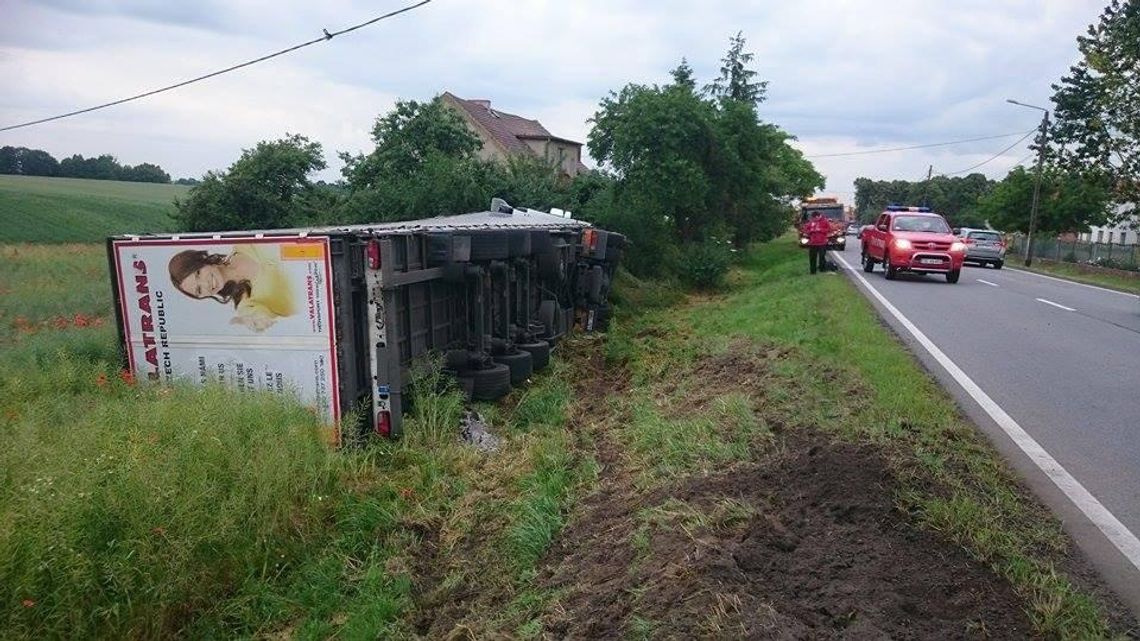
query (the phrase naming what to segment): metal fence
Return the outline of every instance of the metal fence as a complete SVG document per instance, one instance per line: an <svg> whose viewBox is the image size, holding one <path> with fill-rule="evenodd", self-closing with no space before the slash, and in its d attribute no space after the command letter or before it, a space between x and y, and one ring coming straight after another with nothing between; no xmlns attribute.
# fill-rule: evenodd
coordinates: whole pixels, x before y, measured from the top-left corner
<svg viewBox="0 0 1140 641"><path fill-rule="evenodd" d="M1134 270L1140 269L1140 245L1132 244L1126 245L1090 242L1075 240L1065 240L1057 238L1033 238L1033 257L1064 262L1088 264L1111 268ZM1016 256L1024 256L1024 236L1016 235L1010 238L1009 254Z"/></svg>

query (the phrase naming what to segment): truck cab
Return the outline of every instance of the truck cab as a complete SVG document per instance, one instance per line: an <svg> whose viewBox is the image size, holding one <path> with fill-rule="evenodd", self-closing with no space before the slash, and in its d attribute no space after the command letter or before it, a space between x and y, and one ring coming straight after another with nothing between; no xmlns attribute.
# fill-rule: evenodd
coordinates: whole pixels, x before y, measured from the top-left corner
<svg viewBox="0 0 1140 641"><path fill-rule="evenodd" d="M796 227L799 234L799 247L808 247L808 239L804 231L804 226L815 212L820 212L828 222L830 227L828 238L827 249L844 250L846 246L846 228L848 223L847 214L843 205L835 198L810 198L803 201L800 206L800 217Z"/></svg>
<svg viewBox="0 0 1140 641"><path fill-rule="evenodd" d="M861 261L865 272L870 273L878 263L883 265L886 279L893 281L900 272L945 274L948 283L958 283L966 251L966 245L955 236L944 218L925 207L905 207L892 205L880 214L873 227L868 228L862 236Z"/></svg>

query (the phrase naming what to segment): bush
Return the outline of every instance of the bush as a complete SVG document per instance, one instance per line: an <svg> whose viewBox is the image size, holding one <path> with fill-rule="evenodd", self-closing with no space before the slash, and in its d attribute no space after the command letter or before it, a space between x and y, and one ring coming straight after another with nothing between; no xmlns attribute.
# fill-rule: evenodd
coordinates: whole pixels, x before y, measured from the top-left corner
<svg viewBox="0 0 1140 641"><path fill-rule="evenodd" d="M706 290L715 289L721 286L732 260L731 250L726 242L711 240L700 243L684 245L679 266L679 275L684 283L694 288Z"/></svg>

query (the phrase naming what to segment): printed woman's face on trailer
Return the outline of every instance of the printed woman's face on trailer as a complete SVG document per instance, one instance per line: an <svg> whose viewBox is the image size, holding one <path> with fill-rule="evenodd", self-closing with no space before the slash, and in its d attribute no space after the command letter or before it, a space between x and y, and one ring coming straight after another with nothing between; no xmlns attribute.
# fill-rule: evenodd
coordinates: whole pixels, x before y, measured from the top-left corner
<svg viewBox="0 0 1140 641"><path fill-rule="evenodd" d="M218 295L224 286L225 280L221 273L220 265L203 264L176 285L181 291L189 296L199 299Z"/></svg>

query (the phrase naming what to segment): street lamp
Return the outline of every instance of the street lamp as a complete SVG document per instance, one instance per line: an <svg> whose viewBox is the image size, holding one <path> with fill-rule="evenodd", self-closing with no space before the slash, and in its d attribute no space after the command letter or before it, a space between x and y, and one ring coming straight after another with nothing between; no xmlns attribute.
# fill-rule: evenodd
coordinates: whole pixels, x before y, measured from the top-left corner
<svg viewBox="0 0 1140 641"><path fill-rule="evenodd" d="M1041 107L1024 103L1007 98L1008 103L1042 111L1043 117L1040 126L1040 136L1038 142L1039 147L1035 173L1035 181L1031 209L1031 214L1026 241L1025 258L1024 266L1029 267L1032 263L1032 240L1038 208L1043 161L1047 143L1049 119L1049 111Z"/></svg>

